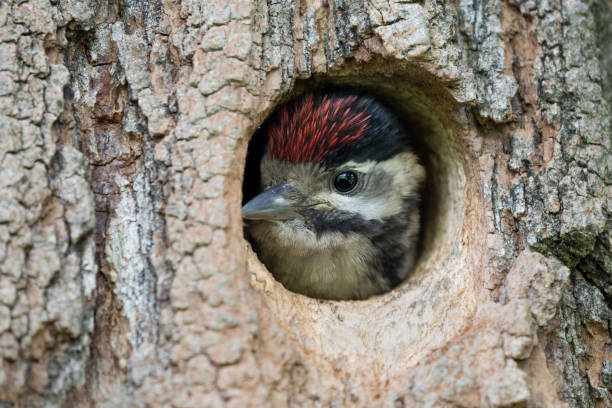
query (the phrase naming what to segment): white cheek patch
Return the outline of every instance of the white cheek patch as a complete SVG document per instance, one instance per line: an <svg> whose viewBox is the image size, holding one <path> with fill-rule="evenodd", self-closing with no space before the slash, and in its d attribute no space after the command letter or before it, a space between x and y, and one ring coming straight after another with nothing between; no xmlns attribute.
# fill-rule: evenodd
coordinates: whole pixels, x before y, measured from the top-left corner
<svg viewBox="0 0 612 408"><path fill-rule="evenodd" d="M354 195L346 195L331 191L322 192L315 196L315 200L327 203L341 211L358 214L366 220L381 220L401 212L404 204L405 193L402 187L413 184L407 181L410 176L407 172L407 155L399 154L383 162L370 161L362 163L348 162L342 167L348 169L355 170L363 174L370 176L376 171L385 173L391 176L391 184L384 186L371 185L381 180L374 180L370 177L363 190ZM371 191L378 191L373 195Z"/></svg>
<svg viewBox="0 0 612 408"><path fill-rule="evenodd" d="M399 196L395 197L391 194L387 194L375 197L363 197L358 195L348 196L332 192L317 195L317 198L329 202L332 206L341 211L351 213L356 213L366 220L379 220L391 216L400 212L403 204Z"/></svg>

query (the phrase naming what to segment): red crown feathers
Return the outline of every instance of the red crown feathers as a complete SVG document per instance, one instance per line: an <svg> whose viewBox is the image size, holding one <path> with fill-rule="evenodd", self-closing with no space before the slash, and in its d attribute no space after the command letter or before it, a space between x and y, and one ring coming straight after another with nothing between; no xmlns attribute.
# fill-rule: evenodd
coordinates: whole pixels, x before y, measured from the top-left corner
<svg viewBox="0 0 612 408"><path fill-rule="evenodd" d="M277 160L293 163L321 162L325 158L335 153L344 146L355 144L367 129L371 116L363 108L359 109L354 105L359 98L355 96L337 97L331 98L325 95L316 99L311 93L301 98L284 106L279 113L275 122L271 124L268 133L268 155Z"/></svg>

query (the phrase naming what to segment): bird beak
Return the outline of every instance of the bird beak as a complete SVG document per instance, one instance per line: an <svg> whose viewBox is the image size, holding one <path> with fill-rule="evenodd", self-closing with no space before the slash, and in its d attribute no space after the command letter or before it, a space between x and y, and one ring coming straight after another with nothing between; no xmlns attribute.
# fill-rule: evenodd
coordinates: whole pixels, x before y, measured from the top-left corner
<svg viewBox="0 0 612 408"><path fill-rule="evenodd" d="M244 219L251 220L288 220L296 217L296 208L298 207L294 201L286 197L293 190L283 182L268 189L256 196L244 205L242 209L242 215Z"/></svg>

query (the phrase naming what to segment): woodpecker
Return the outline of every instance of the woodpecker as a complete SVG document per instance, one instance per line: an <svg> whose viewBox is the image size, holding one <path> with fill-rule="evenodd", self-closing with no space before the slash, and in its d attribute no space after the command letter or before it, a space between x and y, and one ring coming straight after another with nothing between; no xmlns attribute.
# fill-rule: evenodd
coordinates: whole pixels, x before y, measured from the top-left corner
<svg viewBox="0 0 612 408"><path fill-rule="evenodd" d="M259 193L242 207L242 214L256 252L275 278L289 290L312 297L335 300L352 300L363 299L388 291L405 279L415 262L420 221L420 191L425 179L425 170L409 146L408 134L397 117L377 100L367 95L345 92L306 94L288 103L276 112L265 129L266 147L260 163L261 180Z"/></svg>

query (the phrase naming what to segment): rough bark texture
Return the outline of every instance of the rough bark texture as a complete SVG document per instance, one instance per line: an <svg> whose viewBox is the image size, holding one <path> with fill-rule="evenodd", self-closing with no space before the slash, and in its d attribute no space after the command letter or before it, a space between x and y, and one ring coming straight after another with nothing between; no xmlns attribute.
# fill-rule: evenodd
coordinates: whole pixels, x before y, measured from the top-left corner
<svg viewBox="0 0 612 408"><path fill-rule="evenodd" d="M108 406L239 407L253 406L612 407L612 308L611 3L606 0L491 1L301 0L5 0L0 7L0 407ZM367 89L394 105L415 131L429 175L421 259L410 279L391 293L362 302L319 301L287 292L261 265L242 237L241 183L249 137L276 106L296 92L317 84L352 85Z"/></svg>

